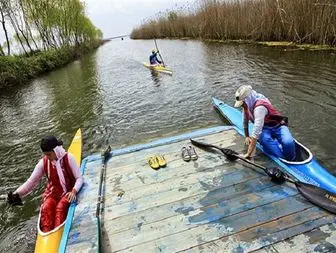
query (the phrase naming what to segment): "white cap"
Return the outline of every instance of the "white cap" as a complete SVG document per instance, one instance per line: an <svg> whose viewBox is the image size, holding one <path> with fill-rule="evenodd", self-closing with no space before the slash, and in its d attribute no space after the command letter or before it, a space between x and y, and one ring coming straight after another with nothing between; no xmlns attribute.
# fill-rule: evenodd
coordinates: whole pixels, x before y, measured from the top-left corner
<svg viewBox="0 0 336 253"><path fill-rule="evenodd" d="M242 106L243 103L246 97L250 94L252 90L252 86L248 85L241 85L237 90L235 94L236 100L234 107L238 107Z"/></svg>

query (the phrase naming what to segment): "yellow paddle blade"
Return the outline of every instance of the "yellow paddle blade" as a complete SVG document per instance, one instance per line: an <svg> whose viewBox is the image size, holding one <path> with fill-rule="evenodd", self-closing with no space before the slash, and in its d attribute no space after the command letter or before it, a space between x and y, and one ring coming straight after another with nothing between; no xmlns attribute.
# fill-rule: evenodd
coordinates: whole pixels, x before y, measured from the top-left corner
<svg viewBox="0 0 336 253"><path fill-rule="evenodd" d="M80 166L82 154L82 136L81 129L79 128L76 133L72 141L68 150L68 152L72 154L75 158L78 166Z"/></svg>

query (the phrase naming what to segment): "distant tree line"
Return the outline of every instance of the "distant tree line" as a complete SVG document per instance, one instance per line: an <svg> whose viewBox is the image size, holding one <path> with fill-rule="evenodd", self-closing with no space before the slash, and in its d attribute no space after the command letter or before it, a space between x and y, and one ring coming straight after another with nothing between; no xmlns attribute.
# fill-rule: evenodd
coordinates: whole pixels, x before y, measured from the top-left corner
<svg viewBox="0 0 336 253"><path fill-rule="evenodd" d="M0 41L0 55L12 55L13 51L11 46L14 42L18 44L22 53L29 55L37 51L53 49L58 49L66 47L78 46L84 44L96 43L97 41L101 40L103 35L101 31L95 27L85 13L85 5L79 0L0 0L0 19L2 31L5 36L0 36L5 41Z"/></svg>

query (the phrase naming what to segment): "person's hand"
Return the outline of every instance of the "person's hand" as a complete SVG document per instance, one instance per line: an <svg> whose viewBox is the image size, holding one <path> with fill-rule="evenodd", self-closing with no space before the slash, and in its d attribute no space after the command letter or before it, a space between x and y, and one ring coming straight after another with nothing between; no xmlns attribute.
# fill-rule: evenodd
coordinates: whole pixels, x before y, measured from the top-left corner
<svg viewBox="0 0 336 253"><path fill-rule="evenodd" d="M66 197L69 202L70 203L74 202L76 199L76 195L77 193L75 189L72 189L72 191L67 193L66 196Z"/></svg>
<svg viewBox="0 0 336 253"><path fill-rule="evenodd" d="M19 205L23 205L22 201L18 193L9 192L7 195L7 202L12 205L14 206Z"/></svg>
<svg viewBox="0 0 336 253"><path fill-rule="evenodd" d="M245 145L249 146L252 140L251 141L251 137L245 137Z"/></svg>

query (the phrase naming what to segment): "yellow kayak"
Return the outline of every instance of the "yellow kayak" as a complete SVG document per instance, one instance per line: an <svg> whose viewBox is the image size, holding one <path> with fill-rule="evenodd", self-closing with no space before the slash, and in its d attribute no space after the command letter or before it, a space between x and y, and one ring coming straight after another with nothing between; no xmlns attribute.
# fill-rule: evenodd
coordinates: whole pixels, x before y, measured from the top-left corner
<svg viewBox="0 0 336 253"><path fill-rule="evenodd" d="M39 217L37 227L38 232L37 237L35 248L35 253L57 253L59 248L60 242L63 234L64 226L65 222L53 230L49 232L45 233L40 230L40 214ZM73 154L75 158L78 165L79 166L80 166L82 151L82 138L81 129L78 129L74 137L68 150L69 153Z"/></svg>
<svg viewBox="0 0 336 253"><path fill-rule="evenodd" d="M155 71L162 73L166 73L167 74L172 75L172 70L168 68L161 65L151 65L145 62L144 61L143 65L148 68Z"/></svg>

